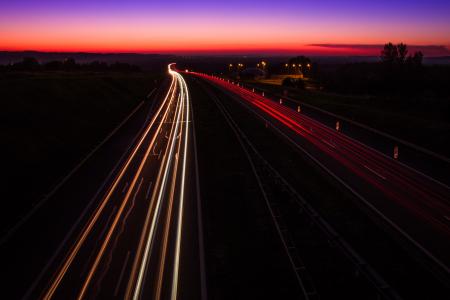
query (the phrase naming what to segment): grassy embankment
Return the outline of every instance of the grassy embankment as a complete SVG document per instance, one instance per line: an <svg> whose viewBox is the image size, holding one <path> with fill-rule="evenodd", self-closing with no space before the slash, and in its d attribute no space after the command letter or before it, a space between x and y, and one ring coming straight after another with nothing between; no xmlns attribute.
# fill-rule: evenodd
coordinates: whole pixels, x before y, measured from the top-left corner
<svg viewBox="0 0 450 300"><path fill-rule="evenodd" d="M6 195L11 195L9 199L11 208L16 208L36 201L63 177L123 120L153 88L158 75L143 73L125 73L113 72L103 73L81 72L45 72L27 73L9 72L0 74L1 116L3 123L0 133L4 161L3 172L7 175L6 188Z"/></svg>
<svg viewBox="0 0 450 300"><path fill-rule="evenodd" d="M280 80L270 81L264 80L252 81L247 82L280 95L286 88L290 97L364 124L414 143L446 156L450 158L450 150L447 146L450 142L450 103L450 99L429 99L424 96L405 98L378 96L362 96L337 94L311 89L301 90L283 87Z"/></svg>

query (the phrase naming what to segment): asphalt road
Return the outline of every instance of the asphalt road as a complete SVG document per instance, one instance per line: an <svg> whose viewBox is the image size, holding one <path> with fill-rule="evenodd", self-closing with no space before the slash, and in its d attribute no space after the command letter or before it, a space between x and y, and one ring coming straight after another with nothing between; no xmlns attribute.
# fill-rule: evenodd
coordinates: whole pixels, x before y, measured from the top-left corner
<svg viewBox="0 0 450 300"><path fill-rule="evenodd" d="M299 112L267 98L248 89L243 88L232 82L204 74L189 73L198 76L219 87L260 117L267 122L267 126L272 126L283 136L301 149L340 182L345 185L358 196L371 213L377 216L404 240L410 246L421 253L421 258L437 272L444 276L449 276L450 246L448 240L450 233L450 191L447 186L422 173L402 164L374 149Z"/></svg>
<svg viewBox="0 0 450 300"><path fill-rule="evenodd" d="M192 131L189 92L183 77L169 66L170 84L159 96L152 118L147 120L118 163L98 189L92 200L64 198L69 194L88 187L77 185L55 195L20 226L7 235L2 241L2 257L5 261L9 294L12 299L83 299L87 298L116 299L128 298L177 299L201 299L206 293L202 284L203 269L200 265L202 253L199 246L199 218L197 204L198 187L196 173L195 150ZM78 201L86 204L73 215L66 215L58 206L66 200ZM67 201L67 206L76 205ZM83 174L88 177L96 174ZM59 223L63 229L58 230Z"/></svg>

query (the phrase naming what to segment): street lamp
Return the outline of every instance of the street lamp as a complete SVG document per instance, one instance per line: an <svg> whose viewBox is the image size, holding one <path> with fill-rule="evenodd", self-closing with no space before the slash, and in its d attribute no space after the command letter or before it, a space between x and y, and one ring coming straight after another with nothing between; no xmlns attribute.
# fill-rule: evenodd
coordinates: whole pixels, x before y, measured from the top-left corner
<svg viewBox="0 0 450 300"><path fill-rule="evenodd" d="M264 71L266 64L266 62L265 61L262 61L261 64L263 68Z"/></svg>

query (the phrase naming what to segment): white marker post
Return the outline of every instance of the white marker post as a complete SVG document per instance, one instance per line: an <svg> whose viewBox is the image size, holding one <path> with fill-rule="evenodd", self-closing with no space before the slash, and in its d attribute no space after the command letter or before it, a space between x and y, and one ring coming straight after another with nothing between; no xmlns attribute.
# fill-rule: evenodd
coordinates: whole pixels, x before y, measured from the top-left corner
<svg viewBox="0 0 450 300"><path fill-rule="evenodd" d="M394 148L393 158L397 160L399 156L399 152L398 145L395 145Z"/></svg>
<svg viewBox="0 0 450 300"><path fill-rule="evenodd" d="M340 121L336 121L336 127L335 125L336 131L340 131Z"/></svg>
<svg viewBox="0 0 450 300"><path fill-rule="evenodd" d="M298 105L297 110L300 114L301 111L301 109L300 105Z"/></svg>

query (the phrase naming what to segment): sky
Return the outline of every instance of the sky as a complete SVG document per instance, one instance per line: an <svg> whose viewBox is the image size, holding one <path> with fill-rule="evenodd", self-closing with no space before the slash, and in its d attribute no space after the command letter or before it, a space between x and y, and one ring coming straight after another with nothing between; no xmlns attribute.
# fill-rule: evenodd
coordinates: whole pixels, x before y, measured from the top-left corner
<svg viewBox="0 0 450 300"><path fill-rule="evenodd" d="M338 1L324 0L230 0L226 1L136 0L0 0L0 50L14 50L108 52L168 53L179 54L289 54L300 53L312 55L378 55L382 44L390 41L396 43L403 42L411 46L411 50L420 50L429 56L450 55L450 0L384 0L370 1L342 0Z"/></svg>

